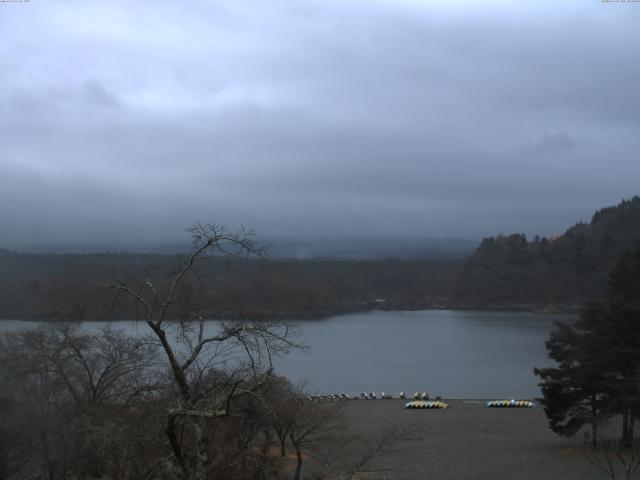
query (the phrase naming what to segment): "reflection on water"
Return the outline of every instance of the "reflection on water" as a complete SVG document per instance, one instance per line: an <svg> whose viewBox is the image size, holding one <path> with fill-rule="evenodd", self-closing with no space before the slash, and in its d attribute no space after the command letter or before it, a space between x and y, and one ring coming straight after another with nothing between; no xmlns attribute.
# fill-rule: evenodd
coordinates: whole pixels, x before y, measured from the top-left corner
<svg viewBox="0 0 640 480"><path fill-rule="evenodd" d="M533 374L533 367L551 365L546 355L545 342L555 320L570 321L575 317L560 315L545 315L516 312L440 311L382 312L382 311L337 316L328 319L296 322L301 332L301 340L312 348L308 354L295 353L275 362L277 372L297 382L306 381L306 389L311 392L330 393L339 392L354 393L384 390L388 393L423 391L450 398L529 398L539 396L536 378ZM117 322L117 326L135 334L147 333L142 322ZM0 331L11 331L35 325L31 323L6 320L0 323ZM98 328L102 322L86 322L86 328ZM215 321L209 326L215 329Z"/></svg>

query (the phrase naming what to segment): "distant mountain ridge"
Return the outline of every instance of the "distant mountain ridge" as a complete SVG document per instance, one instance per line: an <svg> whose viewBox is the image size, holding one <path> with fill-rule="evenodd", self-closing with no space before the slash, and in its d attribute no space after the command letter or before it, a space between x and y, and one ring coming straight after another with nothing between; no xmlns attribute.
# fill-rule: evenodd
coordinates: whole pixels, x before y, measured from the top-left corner
<svg viewBox="0 0 640 480"><path fill-rule="evenodd" d="M594 214L590 223L579 223L571 227L562 235L552 240L538 237L529 242L523 234L485 238L476 250L466 261L452 296L452 303L457 306L498 308L540 306L544 305L574 307L599 295L605 289L608 275L618 258L624 253L640 246L640 196L635 196L616 205L601 209Z"/></svg>

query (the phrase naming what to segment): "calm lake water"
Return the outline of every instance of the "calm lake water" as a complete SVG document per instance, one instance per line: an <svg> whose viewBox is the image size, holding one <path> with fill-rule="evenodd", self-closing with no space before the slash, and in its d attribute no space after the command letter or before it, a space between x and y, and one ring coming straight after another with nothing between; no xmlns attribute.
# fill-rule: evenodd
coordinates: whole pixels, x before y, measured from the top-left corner
<svg viewBox="0 0 640 480"><path fill-rule="evenodd" d="M301 340L311 347L309 354L294 353L275 362L276 371L296 382L305 382L308 392L333 393L386 392L395 395L402 390L406 392L426 391L430 394L451 398L529 398L541 396L532 368L550 365L544 345L555 320L571 322L576 317L567 315L546 315L518 312L494 312L430 310L409 312L381 311L334 316L328 319L296 322L301 333ZM35 323L5 320L0 322L0 332L30 327ZM141 322L117 322L117 326L133 333L146 331ZM99 322L87 322L97 326Z"/></svg>

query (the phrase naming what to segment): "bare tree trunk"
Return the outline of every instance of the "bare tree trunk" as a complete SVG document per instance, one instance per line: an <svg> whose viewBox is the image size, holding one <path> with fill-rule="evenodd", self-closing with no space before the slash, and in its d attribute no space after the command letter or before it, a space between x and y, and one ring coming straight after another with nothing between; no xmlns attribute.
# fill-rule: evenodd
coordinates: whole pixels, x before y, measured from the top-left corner
<svg viewBox="0 0 640 480"><path fill-rule="evenodd" d="M280 455L282 458L286 457L286 437L282 437L281 439L280 437Z"/></svg>
<svg viewBox="0 0 640 480"><path fill-rule="evenodd" d="M171 367L175 382L179 388L183 401L188 402L190 399L189 385L185 376L185 373L181 367L166 336L166 332L152 321L148 321L147 323L154 332L160 341Z"/></svg>
<svg viewBox="0 0 640 480"><path fill-rule="evenodd" d="M167 426L165 432L168 438L174 454L176 460L183 474L186 476L187 472L185 461L177 434L176 429L177 426L175 417L173 415L169 415L167 421Z"/></svg>
<svg viewBox="0 0 640 480"><path fill-rule="evenodd" d="M272 444L272 440L270 431L268 429L264 429L262 433L263 433L264 437L264 442L262 448L262 456L266 458L269 454L269 450Z"/></svg>
<svg viewBox="0 0 640 480"><path fill-rule="evenodd" d="M49 480L55 480L55 472L53 462L50 455L49 446L48 436L45 430L41 434L41 438L43 451L43 455L47 463L47 467L48 475Z"/></svg>
<svg viewBox="0 0 640 480"><path fill-rule="evenodd" d="M624 411L622 415L622 441L624 446L630 446L631 440L629 433L630 420L630 416L628 411Z"/></svg>
<svg viewBox="0 0 640 480"><path fill-rule="evenodd" d="M598 443L598 420L596 398L595 393L592 397L591 409L592 411L592 424L591 422L592 436L591 443L593 447L596 447Z"/></svg>
<svg viewBox="0 0 640 480"><path fill-rule="evenodd" d="M206 428L204 430L202 424L197 421L194 424L194 431L196 442L196 469L195 476L196 480L207 480L207 474L209 457L208 446L208 438Z"/></svg>
<svg viewBox="0 0 640 480"><path fill-rule="evenodd" d="M300 478L301 471L302 467L302 461L303 459L301 450L298 445L295 445L297 461L295 473L294 480L299 480Z"/></svg>

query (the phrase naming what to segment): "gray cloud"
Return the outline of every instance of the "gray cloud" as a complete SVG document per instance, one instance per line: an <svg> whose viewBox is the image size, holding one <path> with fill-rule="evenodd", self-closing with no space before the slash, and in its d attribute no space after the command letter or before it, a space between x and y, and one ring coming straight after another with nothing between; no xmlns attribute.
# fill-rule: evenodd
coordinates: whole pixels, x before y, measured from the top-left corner
<svg viewBox="0 0 640 480"><path fill-rule="evenodd" d="M555 233L578 220L587 220L594 209L637 193L640 164L636 158L640 145L640 63L640 6L577 1L493 2L489 6L462 0L430 4L416 1L235 1L179 3L164 1L134 3L116 0L110 2L50 1L0 5L2 89L0 93L0 244L170 242L182 237L182 229L196 219L249 225L265 235L482 236L500 232Z"/></svg>

